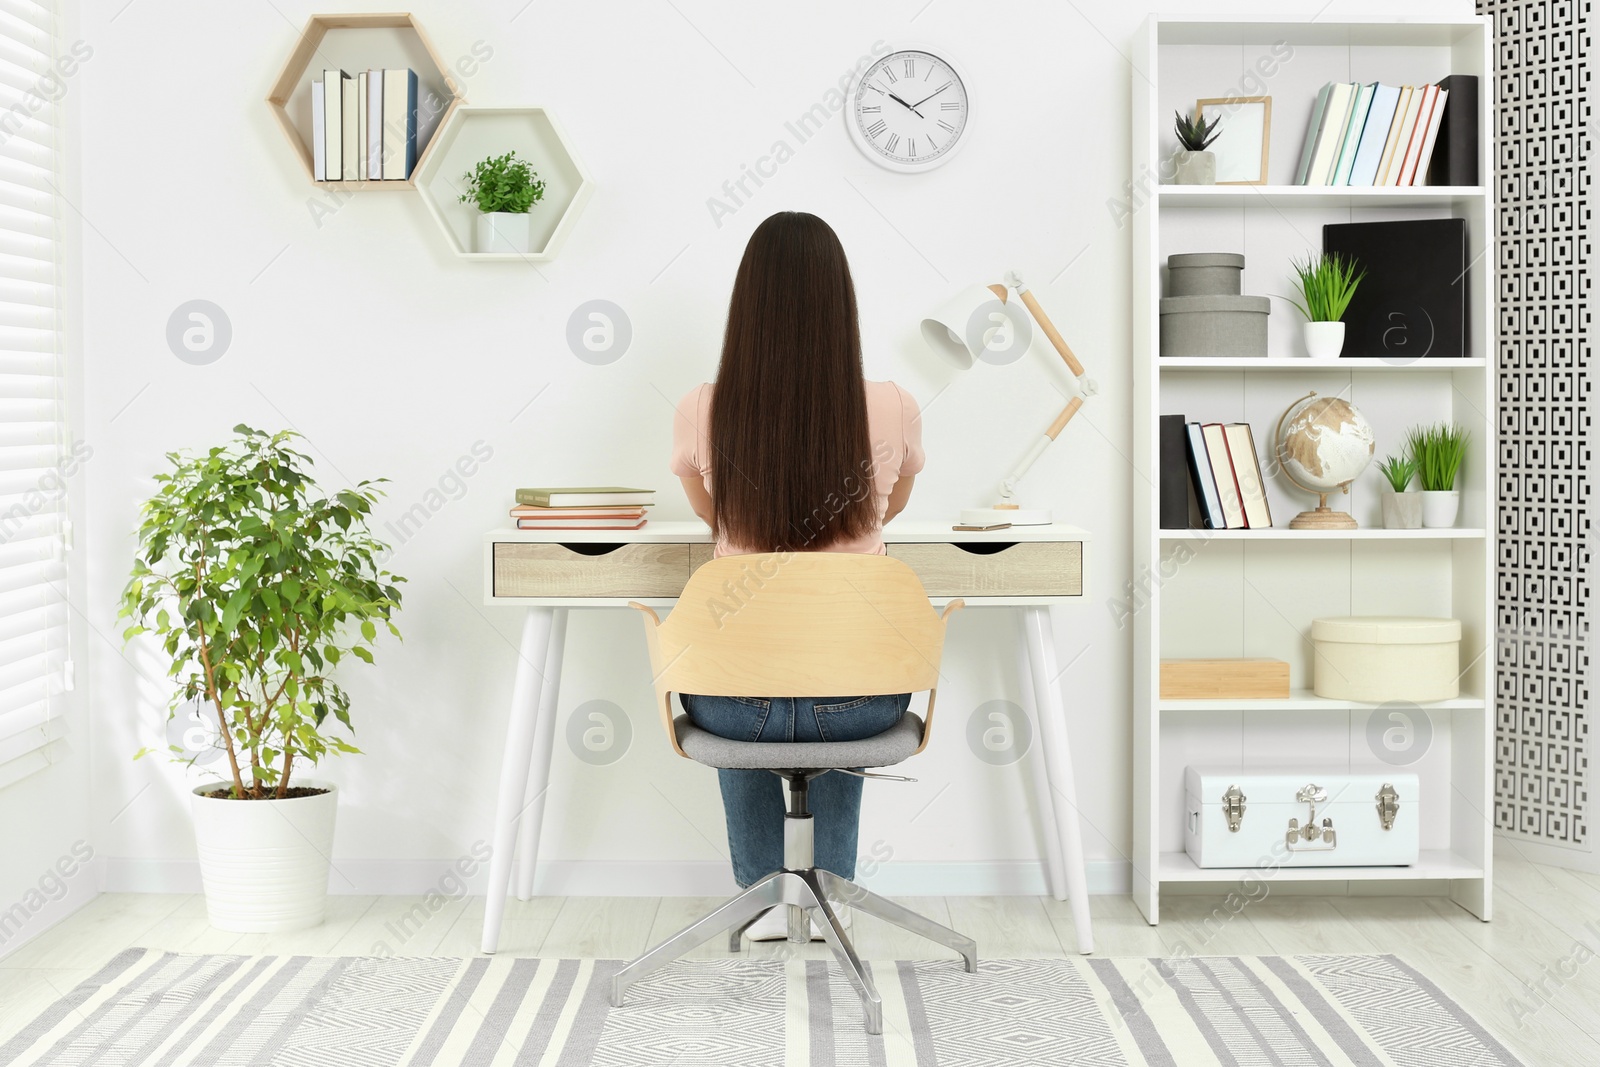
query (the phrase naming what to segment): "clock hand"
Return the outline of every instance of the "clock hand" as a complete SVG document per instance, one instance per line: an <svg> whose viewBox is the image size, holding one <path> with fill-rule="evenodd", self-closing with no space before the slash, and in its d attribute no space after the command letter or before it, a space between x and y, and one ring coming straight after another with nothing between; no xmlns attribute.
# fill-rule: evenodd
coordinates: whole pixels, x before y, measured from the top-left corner
<svg viewBox="0 0 1600 1067"><path fill-rule="evenodd" d="M946 83L927 96L920 100L914 105L906 105L914 109L920 106L939 94L946 88L948 88L951 83L947 81Z"/></svg>
<svg viewBox="0 0 1600 1067"><path fill-rule="evenodd" d="M915 106L907 103L892 91L886 94L892 99L915 114L920 118L924 117L917 111Z"/></svg>

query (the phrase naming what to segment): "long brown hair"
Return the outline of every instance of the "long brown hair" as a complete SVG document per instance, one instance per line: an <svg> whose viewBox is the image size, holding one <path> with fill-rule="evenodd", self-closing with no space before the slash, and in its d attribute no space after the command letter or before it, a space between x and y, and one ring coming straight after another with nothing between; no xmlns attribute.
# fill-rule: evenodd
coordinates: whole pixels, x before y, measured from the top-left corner
<svg viewBox="0 0 1600 1067"><path fill-rule="evenodd" d="M749 551L818 550L839 540L863 536L878 525L855 293L847 259L836 234L823 220L809 213L776 213L761 223L751 236L736 275L710 417L713 507L717 531L729 541Z"/></svg>

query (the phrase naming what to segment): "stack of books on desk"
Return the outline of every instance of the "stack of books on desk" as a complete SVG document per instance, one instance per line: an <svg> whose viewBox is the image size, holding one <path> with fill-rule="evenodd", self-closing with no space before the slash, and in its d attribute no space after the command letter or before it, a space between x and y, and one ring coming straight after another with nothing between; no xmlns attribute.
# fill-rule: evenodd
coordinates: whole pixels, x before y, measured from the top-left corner
<svg viewBox="0 0 1600 1067"><path fill-rule="evenodd" d="M570 487L517 489L517 503L510 513L518 528L524 530L638 530L647 523L645 509L653 504L653 490L614 487Z"/></svg>

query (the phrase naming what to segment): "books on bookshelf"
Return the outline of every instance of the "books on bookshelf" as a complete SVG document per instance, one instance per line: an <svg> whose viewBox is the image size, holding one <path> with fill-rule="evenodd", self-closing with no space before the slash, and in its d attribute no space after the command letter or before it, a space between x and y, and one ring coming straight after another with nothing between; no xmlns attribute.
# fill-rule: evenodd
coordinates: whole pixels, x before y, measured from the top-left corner
<svg viewBox="0 0 1600 1067"><path fill-rule="evenodd" d="M652 505L653 490L619 487L519 488L516 493L517 504L509 511L519 530L638 530L647 523L646 508Z"/></svg>
<svg viewBox="0 0 1600 1067"><path fill-rule="evenodd" d="M1161 526L1165 529L1191 529L1188 495L1192 485L1203 529L1261 529L1273 526L1262 472L1250 425L1243 423L1228 424L1189 422L1180 415L1161 417Z"/></svg>
<svg viewBox="0 0 1600 1067"><path fill-rule="evenodd" d="M1324 86L1314 102L1294 184L1314 186L1366 186L1477 185L1477 78L1470 75L1451 75L1438 83L1415 86L1331 82Z"/></svg>
<svg viewBox="0 0 1600 1067"><path fill-rule="evenodd" d="M417 74L411 69L372 69L351 74L331 67L312 83L313 168L316 181L408 180L416 163L418 134Z"/></svg>

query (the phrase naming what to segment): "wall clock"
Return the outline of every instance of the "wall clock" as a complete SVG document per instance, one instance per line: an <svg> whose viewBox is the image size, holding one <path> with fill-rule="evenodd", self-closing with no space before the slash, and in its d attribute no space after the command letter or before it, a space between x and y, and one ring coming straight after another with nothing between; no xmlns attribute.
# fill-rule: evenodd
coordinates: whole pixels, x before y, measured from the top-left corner
<svg viewBox="0 0 1600 1067"><path fill-rule="evenodd" d="M889 169L904 173L923 172L946 162L964 144L970 120L969 86L959 66L946 56L924 47L904 47L883 56L852 81L846 108L846 120L853 141L873 161Z"/></svg>

